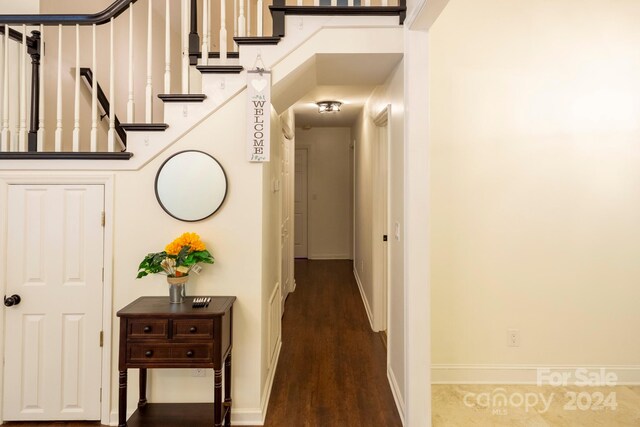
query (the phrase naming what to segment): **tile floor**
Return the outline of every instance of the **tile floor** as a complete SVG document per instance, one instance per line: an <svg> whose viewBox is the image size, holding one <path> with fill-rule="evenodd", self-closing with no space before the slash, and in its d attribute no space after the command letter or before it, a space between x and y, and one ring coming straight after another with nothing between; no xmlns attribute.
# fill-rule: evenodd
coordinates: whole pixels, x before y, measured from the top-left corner
<svg viewBox="0 0 640 427"><path fill-rule="evenodd" d="M592 387L561 387L526 385L433 385L432 390L433 427L470 427L475 426L490 427L494 426L517 427L583 427L600 426L607 427L640 426L640 386Z"/></svg>

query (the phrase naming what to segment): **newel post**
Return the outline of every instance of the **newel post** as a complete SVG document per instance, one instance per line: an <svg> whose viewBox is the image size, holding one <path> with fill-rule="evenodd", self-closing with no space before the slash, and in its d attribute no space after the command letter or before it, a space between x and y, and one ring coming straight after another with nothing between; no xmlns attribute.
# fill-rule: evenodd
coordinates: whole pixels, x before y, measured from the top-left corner
<svg viewBox="0 0 640 427"><path fill-rule="evenodd" d="M278 37L285 37L285 14L284 10L272 11L273 36ZM286 2L285 0L273 0L273 7L285 6Z"/></svg>
<svg viewBox="0 0 640 427"><path fill-rule="evenodd" d="M40 110L39 106L40 98L40 80L39 76L40 72L41 46L41 35L40 31L32 31L31 37L34 43L34 47L30 54L32 60L31 107L31 112L30 129L28 135L28 152L36 152L38 145L39 115Z"/></svg>
<svg viewBox="0 0 640 427"><path fill-rule="evenodd" d="M197 65L200 49L200 41L199 36L197 30L197 21L198 17L197 10L197 0L191 0L190 15L190 22L189 45L189 53L190 65Z"/></svg>

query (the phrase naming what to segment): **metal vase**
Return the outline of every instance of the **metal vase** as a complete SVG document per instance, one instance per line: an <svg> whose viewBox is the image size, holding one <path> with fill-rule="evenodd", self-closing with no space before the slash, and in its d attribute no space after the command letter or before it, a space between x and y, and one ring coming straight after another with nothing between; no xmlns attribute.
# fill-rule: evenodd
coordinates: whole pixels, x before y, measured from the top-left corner
<svg viewBox="0 0 640 427"><path fill-rule="evenodd" d="M180 277L166 277L169 284L169 302L173 304L179 304L184 302L185 298L185 289L188 276L184 276Z"/></svg>

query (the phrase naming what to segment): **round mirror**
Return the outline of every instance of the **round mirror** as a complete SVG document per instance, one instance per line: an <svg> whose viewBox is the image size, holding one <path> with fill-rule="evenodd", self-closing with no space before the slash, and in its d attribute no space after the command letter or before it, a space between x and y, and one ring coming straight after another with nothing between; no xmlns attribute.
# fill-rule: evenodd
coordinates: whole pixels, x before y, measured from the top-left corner
<svg viewBox="0 0 640 427"><path fill-rule="evenodd" d="M225 173L222 167L215 158L204 152L195 150L187 150L175 154L166 160L159 169L155 182L155 190L157 199L162 208L171 216L179 220L191 222L203 220L216 212L224 201L227 190L227 181Z"/></svg>

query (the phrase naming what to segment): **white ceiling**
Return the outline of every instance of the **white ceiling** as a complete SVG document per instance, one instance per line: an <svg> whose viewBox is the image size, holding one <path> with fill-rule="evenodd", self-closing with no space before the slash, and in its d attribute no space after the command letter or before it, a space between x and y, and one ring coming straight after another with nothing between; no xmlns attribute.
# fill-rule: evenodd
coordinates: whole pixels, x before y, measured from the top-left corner
<svg viewBox="0 0 640 427"><path fill-rule="evenodd" d="M347 127L352 125L375 87L383 84L402 58L402 54L319 54L301 66L274 86L272 101L278 111L283 111L293 105L296 118L296 127ZM315 101L335 100L343 103L340 113L319 114Z"/></svg>

